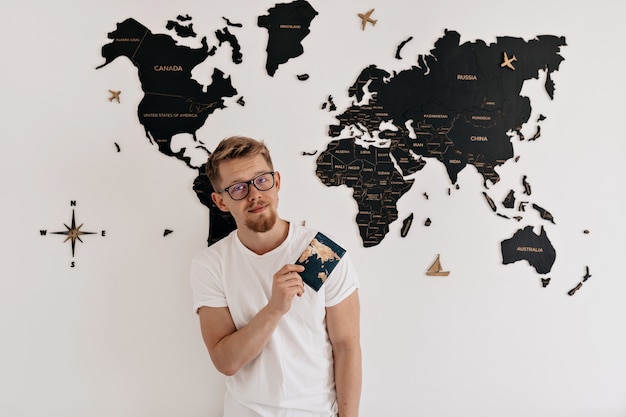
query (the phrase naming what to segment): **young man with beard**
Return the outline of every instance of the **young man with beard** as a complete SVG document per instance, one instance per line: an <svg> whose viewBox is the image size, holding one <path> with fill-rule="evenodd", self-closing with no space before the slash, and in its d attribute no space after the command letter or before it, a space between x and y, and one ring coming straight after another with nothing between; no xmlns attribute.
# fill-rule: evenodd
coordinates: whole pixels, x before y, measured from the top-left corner
<svg viewBox="0 0 626 417"><path fill-rule="evenodd" d="M231 213L238 228L228 236L197 254L192 262L191 277L195 308L199 316L202 335L216 369L227 376L224 417L357 417L361 387L360 311L358 293L358 278L346 252L318 292L304 284L300 274L305 268L294 263L315 236L316 231L287 221L279 217L277 210L281 176L274 168L268 149L263 143L246 137L231 137L222 141L208 159L207 174L215 191L211 197L219 209Z"/></svg>

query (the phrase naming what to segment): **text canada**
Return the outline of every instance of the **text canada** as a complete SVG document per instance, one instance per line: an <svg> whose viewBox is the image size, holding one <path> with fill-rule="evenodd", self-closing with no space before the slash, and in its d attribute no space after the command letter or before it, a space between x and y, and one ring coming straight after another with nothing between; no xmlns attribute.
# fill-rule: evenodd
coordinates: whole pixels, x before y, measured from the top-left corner
<svg viewBox="0 0 626 417"><path fill-rule="evenodd" d="M154 67L154 71L157 72L182 72L183 70L182 66L178 65L155 65Z"/></svg>

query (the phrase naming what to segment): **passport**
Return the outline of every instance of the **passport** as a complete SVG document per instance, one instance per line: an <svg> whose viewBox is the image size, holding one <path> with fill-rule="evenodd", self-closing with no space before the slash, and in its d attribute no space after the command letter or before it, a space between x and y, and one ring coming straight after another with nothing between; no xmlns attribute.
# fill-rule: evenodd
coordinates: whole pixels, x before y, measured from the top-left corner
<svg viewBox="0 0 626 417"><path fill-rule="evenodd" d="M317 292L320 289L340 260L344 255L346 251L339 245L323 234L318 232L294 264L305 266L305 270L300 274L304 282Z"/></svg>

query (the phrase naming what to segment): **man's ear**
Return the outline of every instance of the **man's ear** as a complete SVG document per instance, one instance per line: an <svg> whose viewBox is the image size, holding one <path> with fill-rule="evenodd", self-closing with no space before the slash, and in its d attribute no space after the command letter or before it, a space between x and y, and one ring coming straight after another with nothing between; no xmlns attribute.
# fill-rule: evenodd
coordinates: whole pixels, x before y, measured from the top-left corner
<svg viewBox="0 0 626 417"><path fill-rule="evenodd" d="M221 193L212 192L211 195L212 200L221 211L227 212L229 211L227 207L224 203L224 198L223 198Z"/></svg>
<svg viewBox="0 0 626 417"><path fill-rule="evenodd" d="M277 171L275 171L274 176L275 186L277 190L280 190L280 173Z"/></svg>

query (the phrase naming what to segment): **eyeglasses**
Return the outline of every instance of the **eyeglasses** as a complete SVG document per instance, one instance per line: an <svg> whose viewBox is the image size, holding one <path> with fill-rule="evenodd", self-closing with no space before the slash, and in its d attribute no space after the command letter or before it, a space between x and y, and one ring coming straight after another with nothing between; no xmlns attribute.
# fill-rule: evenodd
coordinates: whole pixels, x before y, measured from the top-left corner
<svg viewBox="0 0 626 417"><path fill-rule="evenodd" d="M275 172L267 172L259 175L248 181L235 183L219 191L219 193L226 192L235 201L244 199L248 196L250 189L250 184L254 185L259 191L268 191L275 185L274 176Z"/></svg>

